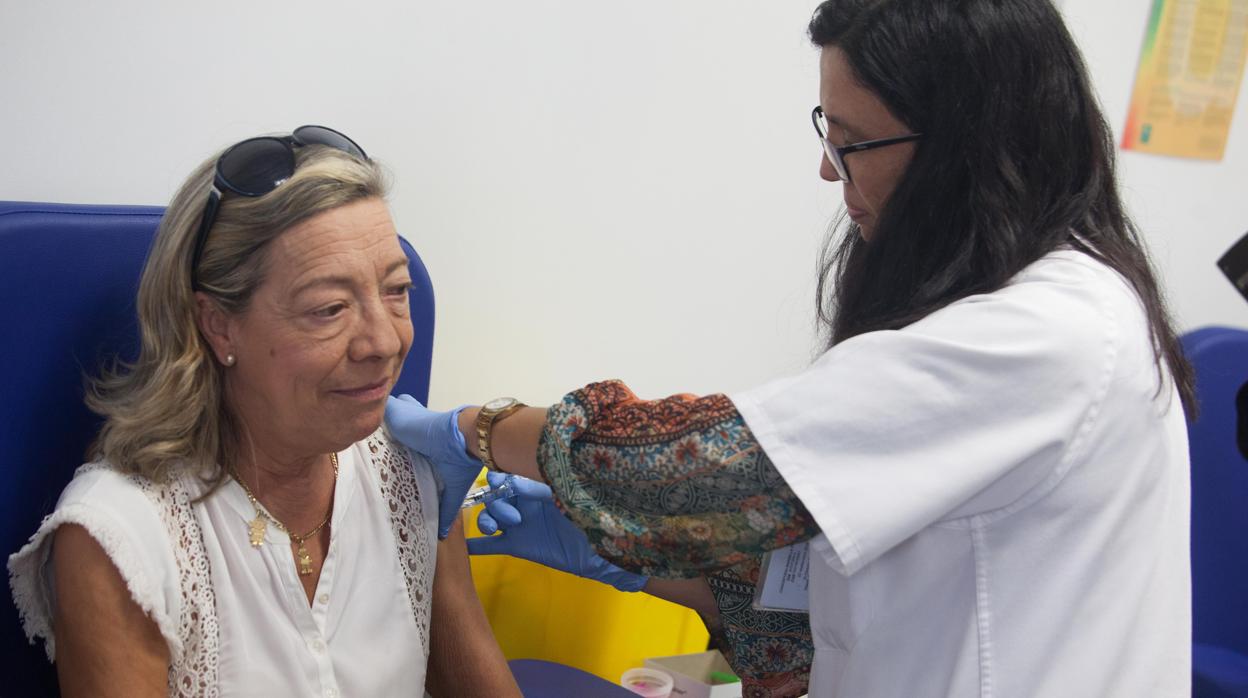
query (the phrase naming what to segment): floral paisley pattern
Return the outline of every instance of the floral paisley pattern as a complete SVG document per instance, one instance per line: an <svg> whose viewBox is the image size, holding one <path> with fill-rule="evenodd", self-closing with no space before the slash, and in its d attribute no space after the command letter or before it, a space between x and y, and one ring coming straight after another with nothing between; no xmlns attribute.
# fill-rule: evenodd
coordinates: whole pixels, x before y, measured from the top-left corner
<svg viewBox="0 0 1248 698"><path fill-rule="evenodd" d="M761 556L734 567L708 574L707 579L720 614L717 624L706 623L712 634L712 641L743 679L743 698L777 698L803 695L807 692L813 655L813 643L807 614L754 610L752 603L760 569Z"/></svg>
<svg viewBox="0 0 1248 698"><path fill-rule="evenodd" d="M562 510L582 529L601 556L629 571L662 577L690 578L705 574L721 612L719 622L707 626L744 683L745 695L753 697L799 695L805 691L813 652L807 615L755 611L749 606L762 552L814 537L819 531L813 519L776 470L729 399L723 395L700 397L680 395L656 401L641 401L620 381L607 381L576 390L550 409L538 452L538 463Z"/></svg>

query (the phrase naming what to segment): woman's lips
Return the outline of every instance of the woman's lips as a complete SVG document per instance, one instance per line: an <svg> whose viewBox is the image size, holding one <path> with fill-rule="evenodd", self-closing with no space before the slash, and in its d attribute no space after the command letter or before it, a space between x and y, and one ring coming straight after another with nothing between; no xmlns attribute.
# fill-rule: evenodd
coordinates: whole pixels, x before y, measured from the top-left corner
<svg viewBox="0 0 1248 698"><path fill-rule="evenodd" d="M363 401L373 401L384 398L388 395L389 387L389 379L384 379L375 383L352 388L334 390L332 392L347 398Z"/></svg>
<svg viewBox="0 0 1248 698"><path fill-rule="evenodd" d="M855 208L851 206L847 205L846 207L849 217L857 222L861 218L865 217L868 213L864 210Z"/></svg>

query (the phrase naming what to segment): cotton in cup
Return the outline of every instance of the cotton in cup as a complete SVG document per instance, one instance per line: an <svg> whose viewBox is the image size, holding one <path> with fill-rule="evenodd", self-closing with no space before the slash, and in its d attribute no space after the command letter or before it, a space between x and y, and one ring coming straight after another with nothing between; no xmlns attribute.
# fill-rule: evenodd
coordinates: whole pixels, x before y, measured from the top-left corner
<svg viewBox="0 0 1248 698"><path fill-rule="evenodd" d="M632 692L646 698L669 698L674 685L673 678L668 674L660 670L645 667L630 669L624 672L620 681L621 685Z"/></svg>

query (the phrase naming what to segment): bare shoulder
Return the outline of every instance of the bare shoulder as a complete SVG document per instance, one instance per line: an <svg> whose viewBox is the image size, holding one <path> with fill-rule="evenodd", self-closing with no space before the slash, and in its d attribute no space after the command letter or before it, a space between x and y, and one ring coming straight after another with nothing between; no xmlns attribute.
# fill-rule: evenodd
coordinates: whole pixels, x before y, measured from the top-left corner
<svg viewBox="0 0 1248 698"><path fill-rule="evenodd" d="M430 653L426 689L431 696L482 695L519 698L520 693L490 626L474 587L465 542L462 521L457 519L446 539L439 542L432 602Z"/></svg>
<svg viewBox="0 0 1248 698"><path fill-rule="evenodd" d="M54 564L59 572L68 572L70 568L98 566L101 562L111 568L112 564L103 548L83 526L76 524L64 524L58 527L54 535L52 554ZM115 579L124 586L124 581L118 573Z"/></svg>
<svg viewBox="0 0 1248 698"><path fill-rule="evenodd" d="M84 527L76 524L63 524L54 535L51 560L53 566L55 603L54 623L57 646L56 662L62 693L67 696L164 695L169 661L168 647L156 623L133 599L125 581L104 549Z"/></svg>

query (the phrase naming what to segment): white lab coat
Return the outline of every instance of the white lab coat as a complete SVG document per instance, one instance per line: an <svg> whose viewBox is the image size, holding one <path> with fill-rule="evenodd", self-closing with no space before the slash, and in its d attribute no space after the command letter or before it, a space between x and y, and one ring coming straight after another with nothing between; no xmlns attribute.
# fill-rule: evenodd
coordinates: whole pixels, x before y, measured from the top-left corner
<svg viewBox="0 0 1248 698"><path fill-rule="evenodd" d="M761 445L823 530L812 542L811 622L816 650L810 696L918 697L927 696L1171 696L1190 692L1189 463L1183 410L1168 374L1161 389L1142 305L1126 283L1107 267L1078 252L1063 250L1034 263L998 292L965 298L902 330L868 333L839 344L802 373L731 397Z"/></svg>

